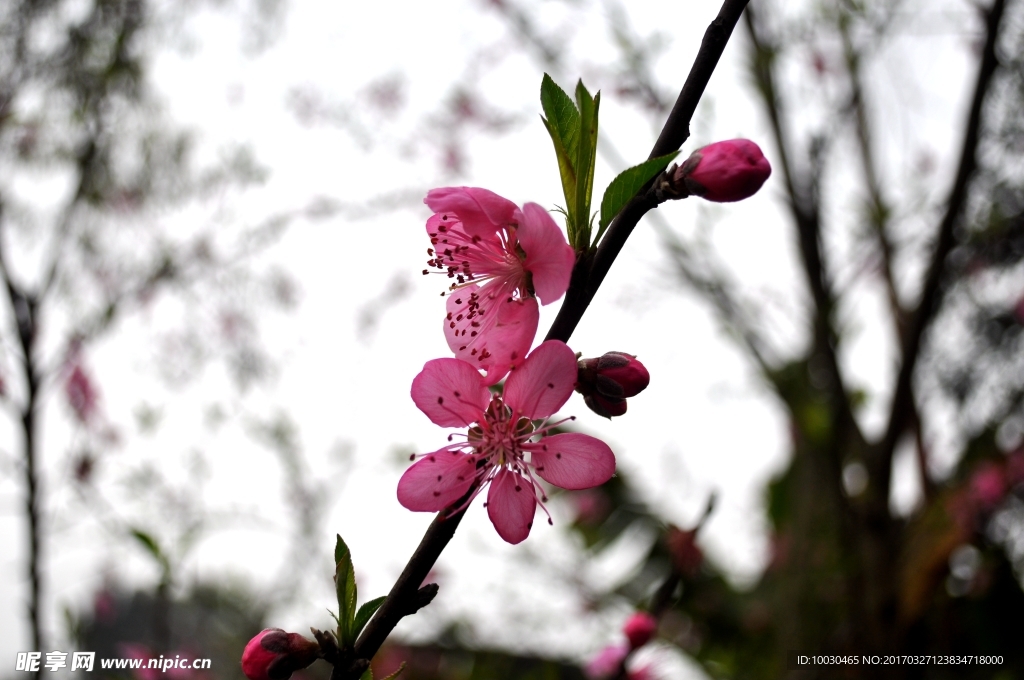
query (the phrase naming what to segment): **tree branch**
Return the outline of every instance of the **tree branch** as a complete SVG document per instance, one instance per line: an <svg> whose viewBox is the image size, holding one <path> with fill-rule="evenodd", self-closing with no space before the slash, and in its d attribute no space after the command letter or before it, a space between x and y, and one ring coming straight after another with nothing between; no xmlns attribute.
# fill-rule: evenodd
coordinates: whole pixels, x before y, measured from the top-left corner
<svg viewBox="0 0 1024 680"><path fill-rule="evenodd" d="M969 185L977 166L976 155L981 133L982 109L994 74L998 66L996 47L1005 7L1005 0L995 0L986 15L986 39L978 72L963 141L958 169L937 234L935 249L925 278L919 303L909 319L902 349L902 361L895 385L890 415L885 434L876 449L872 462L879 484L876 503L887 502L891 480L892 457L899 440L913 419L914 410L912 381L924 334L937 313L944 294L943 284L947 272L946 259L955 244L954 230L961 218Z"/></svg>
<svg viewBox="0 0 1024 680"><path fill-rule="evenodd" d="M592 258L586 254L579 260L563 304L545 339L568 341L617 256L640 219L659 202L650 190L656 180L652 180L626 206L612 222ZM661 156L679 149L688 137L690 121L738 20L749 0L725 0L717 17L711 23L705 33L701 46L681 91L662 131L648 158Z"/></svg>
<svg viewBox="0 0 1024 680"><path fill-rule="evenodd" d="M357 640L354 650L355 660L372 658L400 620L411 611L418 589L453 535L464 513L464 509L447 516L444 511L435 518L386 599ZM591 265L588 258L579 259L573 274L573 282L547 339L557 338L566 341L582 316L613 261L642 215L658 204L651 192L645 189L613 221ZM688 135L689 122L739 17L749 0L725 0L718 16L709 27L688 77L650 157L663 155L681 146ZM359 676L343 664L334 666L331 680L356 680ZM665 145L674 145L667 151L662 150Z"/></svg>

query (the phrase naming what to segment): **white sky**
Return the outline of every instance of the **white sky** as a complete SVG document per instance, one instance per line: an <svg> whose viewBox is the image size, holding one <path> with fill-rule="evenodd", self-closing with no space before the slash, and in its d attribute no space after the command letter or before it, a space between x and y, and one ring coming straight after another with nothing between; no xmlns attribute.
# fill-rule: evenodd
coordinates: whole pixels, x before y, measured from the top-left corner
<svg viewBox="0 0 1024 680"><path fill-rule="evenodd" d="M287 522L282 516L280 468L272 455L230 425L212 432L201 427L203 411L216 401L245 416L285 410L295 419L310 468L328 476L343 468L330 455L340 442L350 445L355 467L337 486L319 558L295 570L322 569L322 578L306 599L271 622L291 628L328 627L331 535L340 531L353 550L364 596L384 594L432 517L401 509L394 490L404 465L395 451L436 449L446 432L430 424L407 397L410 382L426 360L449 354L440 331L442 280L418 275L425 263L425 206L362 220L297 221L260 263L277 262L299 281L301 304L291 314L272 314L260 330L279 365L278 379L238 402L216 369L183 389L167 391L156 378L148 324L162 324L172 313L161 307L139 317L88 356L100 380L105 414L121 429L126 441L101 469L100 483L116 480L122 467L153 459L171 479L185 479L183 463L195 449L207 454L211 471L202 494L206 507L258 516L210 533L185 560L185 579L234 574L260 585L277 573ZM225 202L229 222L251 224L270 213L300 209L319 196L354 203L396 188L428 187L438 174L431 153L399 154L398 142L459 74L475 48L494 43L507 30L476 2L328 3L292 0L278 42L254 58L241 55L238 24L225 13L205 11L189 23L191 49L165 52L154 62L154 75L172 119L199 132L200 151L209 158L231 143L247 143L272 174L266 186ZM713 490L720 502L701 540L711 557L741 584L755 578L768 550L759 495L766 480L786 463L787 426L781 411L699 302L674 288L652 232L640 224L569 345L589 356L615 349L637 354L653 374L651 388L631 401L628 415L609 424L588 411L576 395L562 411L579 416L579 426L611 443L621 467L665 518L684 526L696 517ZM581 563L580 551L540 521L525 545L508 547L493 532L478 501L439 563L442 589L437 602L401 629L412 635L451 612L469 615L489 644L517 644L582 658L613 638L620 616L586 621L556 575L583 573L589 583L609 583L629 570L621 559L595 565ZM701 206L695 199L662 208L673 227L688 235L707 220L722 258L774 316L773 338L785 347L799 337L800 284L788 225L781 217L781 187L777 173L756 197L739 205ZM951 30L945 14L933 14L937 28L903 40L876 76L891 116L883 141L901 149L885 155L899 163L931 141L942 179L955 144L946 142L963 109L967 39ZM514 134L475 142L464 184L485 186L517 202L534 201L550 207L561 200L551 145L538 119L540 70L522 56L507 59L484 88L493 104L528 116ZM155 573L138 551L113 538L89 518L69 519L77 505L63 494L61 533L50 538L47 618L53 635L67 647L58 611L87 603L105 568L141 585L152 585ZM367 151L337 127L300 125L286 103L293 87L315 88L329 101L350 101L368 82L400 71L408 88L408 109L380 133L385 141ZM694 127L696 144L737 136L753 137L775 161L741 69L742 35L736 35L716 73ZM28 646L22 613L23 532L18 489L7 479L0 484L0 533L6 546L0 564L0 665ZM663 81L681 84L704 29L717 10L710 2L660 3L630 2L631 18L640 34L671 27L672 46L661 62ZM843 361L861 381L874 388L891 376L888 330L877 328L879 296L869 285L850 304L846 314L861 327ZM654 141L645 121L605 92L601 123L621 153L639 162ZM397 274L405 273L413 291L384 314L368 340L355 332L359 311ZM49 489L68 477L59 465L69 433L58 424L67 414L52 403L45 413ZM586 12L576 49L608 53L602 11ZM131 414L142 401L158 407L165 416L156 436L139 435ZM897 475L898 503L908 508L916 494L913 473ZM883 394L864 416L876 428L886 402ZM596 187L603 188L618 169L598 165ZM510 602L514 616L494 619L483 614ZM831 207L842 226L850 204L836 201ZM544 334L554 312L545 308L538 337ZM566 523L565 509L554 504L555 523ZM553 23L561 4L544 3ZM193 216L164 216L168 225ZM152 507L142 524L161 514Z"/></svg>

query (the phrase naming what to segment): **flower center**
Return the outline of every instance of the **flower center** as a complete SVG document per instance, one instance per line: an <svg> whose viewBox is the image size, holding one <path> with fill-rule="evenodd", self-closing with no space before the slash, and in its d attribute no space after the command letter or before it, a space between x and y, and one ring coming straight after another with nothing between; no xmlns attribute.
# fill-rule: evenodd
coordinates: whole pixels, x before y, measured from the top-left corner
<svg viewBox="0 0 1024 680"><path fill-rule="evenodd" d="M477 235L470 236L454 215L442 214L435 228L428 232L432 247L426 251L430 257L427 262L429 268L423 270L423 274L440 273L454 280L448 291L452 291L471 283L481 283L494 279L502 280L523 294L527 282L522 260L524 256L515 236L515 225L509 225L485 237Z"/></svg>

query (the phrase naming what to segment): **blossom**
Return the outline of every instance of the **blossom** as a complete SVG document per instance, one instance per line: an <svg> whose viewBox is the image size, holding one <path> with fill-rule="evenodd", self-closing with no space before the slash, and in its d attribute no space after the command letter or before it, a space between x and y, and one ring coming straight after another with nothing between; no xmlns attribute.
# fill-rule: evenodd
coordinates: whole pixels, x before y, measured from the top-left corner
<svg viewBox="0 0 1024 680"><path fill-rule="evenodd" d="M636 649L645 645L653 638L657 630L658 624L657 620L650 614L646 612L637 612L629 617L623 627L623 632L626 636L629 642L631 649Z"/></svg>
<svg viewBox="0 0 1024 680"><path fill-rule="evenodd" d="M529 536L537 506L547 500L537 478L564 489L577 490L601 485L615 473L615 457L608 445L592 436L578 433L547 434L551 430L571 418L548 424L548 419L565 404L573 390L578 369L573 351L560 341L548 341L538 346L507 378L502 396L491 395L486 380L473 365L459 359L445 358L428 361L412 383L412 400L437 426L469 428L465 435L449 435L450 444L424 455L403 474L397 489L398 501L410 511L437 512L447 508L469 495L458 507L464 507L489 484L486 504L488 516L501 538L514 545ZM452 441L457 436L465 440Z"/></svg>
<svg viewBox="0 0 1024 680"><path fill-rule="evenodd" d="M539 319L538 297L544 305L560 298L567 289L575 258L574 252L548 212L536 203L527 203L522 208L484 188L449 187L430 191L424 201L435 214L425 224L431 243L428 265L453 279L447 301L444 331L446 339L455 356L486 372L487 385L495 384L513 367L522 362L534 339Z"/></svg>
<svg viewBox="0 0 1024 680"><path fill-rule="evenodd" d="M296 633L288 633L279 628L269 628L262 631L249 641L242 655L241 664L244 674L251 680L286 680L294 671L309 667L320 655L320 649L318 644Z"/></svg>
<svg viewBox="0 0 1024 680"><path fill-rule="evenodd" d="M673 182L676 186L683 185L689 194L696 195L713 202L733 202L745 199L756 193L771 174L771 166L756 143L746 139L733 139L714 143L697 150L680 166L673 173Z"/></svg>

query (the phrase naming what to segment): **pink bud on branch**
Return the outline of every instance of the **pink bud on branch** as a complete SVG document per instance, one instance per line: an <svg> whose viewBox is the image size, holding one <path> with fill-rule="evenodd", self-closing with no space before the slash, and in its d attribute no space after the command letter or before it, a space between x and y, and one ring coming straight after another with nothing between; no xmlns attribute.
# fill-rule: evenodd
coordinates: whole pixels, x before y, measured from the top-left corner
<svg viewBox="0 0 1024 680"><path fill-rule="evenodd" d="M627 411L626 399L637 395L647 387L650 381L649 372L635 356L621 352L613 351L596 358L581 359L578 363L578 372L576 390L584 396L584 401L590 409L602 416L609 418L622 415Z"/></svg>
<svg viewBox="0 0 1024 680"><path fill-rule="evenodd" d="M748 139L733 139L714 143L697 150L681 165L670 167L668 186L662 189L668 198L684 198L690 195L695 195L713 202L734 202L748 198L758 191L771 174L771 167L758 145Z"/></svg>
<svg viewBox="0 0 1024 680"><path fill-rule="evenodd" d="M320 646L315 642L311 641L296 633L288 633L278 628L269 628L263 630L248 643L242 655L241 664L244 674L251 680L286 680L293 672L307 667L321 656Z"/></svg>
<svg viewBox="0 0 1024 680"><path fill-rule="evenodd" d="M624 624L623 631L629 642L631 649L637 649L647 644L654 636L657 630L658 624L657 620L650 614L646 612L635 612Z"/></svg>

